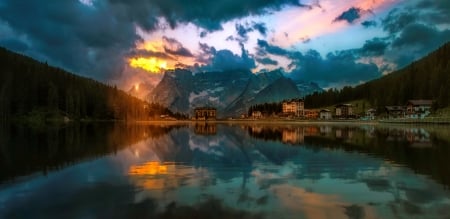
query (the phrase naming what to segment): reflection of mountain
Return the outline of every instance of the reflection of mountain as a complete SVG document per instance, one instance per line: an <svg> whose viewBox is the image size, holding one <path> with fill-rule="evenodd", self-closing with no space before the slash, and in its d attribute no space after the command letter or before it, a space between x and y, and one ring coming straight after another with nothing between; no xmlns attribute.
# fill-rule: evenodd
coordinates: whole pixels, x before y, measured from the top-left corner
<svg viewBox="0 0 450 219"><path fill-rule="evenodd" d="M148 138L155 139L160 137L180 126L132 125L108 123L105 124L93 123L80 124L76 123L63 127L46 127L38 129L20 126L0 126L0 170L0 182L18 176L40 171L44 172L61 168L67 165L72 165L83 160L95 158L103 156L107 154L114 153L131 145Z"/></svg>
<svg viewBox="0 0 450 219"><path fill-rule="evenodd" d="M301 81L295 82L283 76L282 72L276 71L264 73L255 75L247 71L208 72L192 74L189 70L178 70L166 72L162 80L148 95L149 102L157 102L169 107L172 110L185 113L189 113L193 108L208 105L215 106L218 110L219 116L232 116L246 113L249 106L257 103L272 102L290 98L302 96L322 89L315 84L302 82Z"/></svg>

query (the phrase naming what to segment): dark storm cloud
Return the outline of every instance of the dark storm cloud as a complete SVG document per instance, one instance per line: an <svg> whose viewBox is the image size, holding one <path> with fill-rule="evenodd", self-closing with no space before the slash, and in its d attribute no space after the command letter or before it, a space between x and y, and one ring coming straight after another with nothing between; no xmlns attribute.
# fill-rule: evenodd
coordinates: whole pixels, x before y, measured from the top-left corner
<svg viewBox="0 0 450 219"><path fill-rule="evenodd" d="M243 70L248 70L252 69L256 67L255 60L249 55L247 51L241 43L241 55L234 54L229 50L217 50L213 47L211 47L206 44L201 43L199 44L202 54L198 56L197 61L201 62L206 64L200 67L197 66L194 70L199 71L218 71L235 70L239 69L240 70L245 69Z"/></svg>
<svg viewBox="0 0 450 219"><path fill-rule="evenodd" d="M154 57L164 59L169 59L174 60L174 58L167 53L154 51L146 50L133 50L126 54L128 58L139 57Z"/></svg>
<svg viewBox="0 0 450 219"><path fill-rule="evenodd" d="M254 29L258 31L261 35L266 36L267 34L267 28L265 24L266 23L254 23L253 26Z"/></svg>
<svg viewBox="0 0 450 219"><path fill-rule="evenodd" d="M321 87L335 86L350 85L376 78L382 76L377 66L373 63L365 64L358 61L362 57L363 53L367 55L380 54L386 46L383 40L375 38L375 39L367 41L364 48L353 50L343 50L330 53L323 57L315 50L309 50L307 53L303 54L297 51L290 51L270 44L266 41L262 40L258 40L258 48L262 54L270 54L288 58L292 62L288 65L291 71L285 75L291 78L300 80L317 82Z"/></svg>
<svg viewBox="0 0 450 219"><path fill-rule="evenodd" d="M382 21L383 29L389 33L391 33L391 34L400 32L403 28L412 23L416 22L417 17L418 16L409 11L400 11L399 9L395 9L391 11L390 11L386 18L385 17Z"/></svg>
<svg viewBox="0 0 450 219"><path fill-rule="evenodd" d="M295 79L317 82L320 86L326 87L331 85L336 86L356 84L360 82L366 81L380 77L381 75L376 65L371 63L369 64L357 63L358 57L353 50L347 50L330 53L324 58L315 50L311 50L292 62L296 67L288 76Z"/></svg>
<svg viewBox="0 0 450 219"><path fill-rule="evenodd" d="M267 34L267 28L265 24L266 23L262 23L252 22L253 23L238 24L240 23L235 24L235 28L237 35L236 37L232 36L227 37L227 39L225 40L232 41L234 40L239 42L240 43L244 43L248 41L248 33L255 31L256 31L262 35L262 36L266 36Z"/></svg>
<svg viewBox="0 0 450 219"><path fill-rule="evenodd" d="M266 52L270 54L282 56L286 56L290 54L290 52L289 51L277 46L272 45L268 43L268 42L264 40L258 39L257 43L258 47L257 49L263 49L265 53Z"/></svg>
<svg viewBox="0 0 450 219"><path fill-rule="evenodd" d="M375 38L370 40L369 41L368 39L360 50L361 54L365 56L380 56L384 54L389 44L385 39Z"/></svg>
<svg viewBox="0 0 450 219"><path fill-rule="evenodd" d="M384 30L389 33L390 44L385 52L386 58L393 61L399 68L403 67L435 50L445 43L450 41L450 30L447 25L450 25L450 19L444 19L449 17L450 9L450 2L437 0L435 1L422 1L415 6L403 9L394 9L383 19L381 24ZM437 24L446 24L438 28ZM436 19L440 19L439 23Z"/></svg>
<svg viewBox="0 0 450 219"><path fill-rule="evenodd" d="M353 7L345 11L340 15L334 19L334 22L345 21L346 21L349 23L353 23L353 22L361 17L362 9L354 7Z"/></svg>
<svg viewBox="0 0 450 219"><path fill-rule="evenodd" d="M169 54L177 56L192 57L193 57L193 54L178 41L175 39L164 36L163 39L164 47L164 51Z"/></svg>
<svg viewBox="0 0 450 219"><path fill-rule="evenodd" d="M259 63L263 64L264 65L278 65L278 62L275 60L271 59L267 57L263 57L265 58L256 58L255 60Z"/></svg>
<svg viewBox="0 0 450 219"><path fill-rule="evenodd" d="M297 0L257 0L253 1L221 0L216 1L202 0L187 3L183 0L136 0L132 1L124 0L95 0L91 7L74 0L64 0L54 1L50 4L37 0L1 0L0 5L0 31L7 27L11 27L13 35L0 34L0 45L25 54L76 73L102 80L106 80L114 78L120 74L126 64L124 59L140 39L135 30L136 26L150 32L158 29L173 28L182 23L192 23L204 28L200 34L204 38L208 32L222 29L222 22L251 15L259 15L275 11L287 6L306 7ZM176 49L167 47L167 52L175 55L192 56L191 52L182 46ZM260 26L257 30L263 34L264 28ZM165 22L160 21L167 21L168 26L164 26Z"/></svg>
<svg viewBox="0 0 450 219"><path fill-rule="evenodd" d="M366 28L375 27L377 26L377 22L372 20L367 20L369 21L365 21L360 24L362 25Z"/></svg>
<svg viewBox="0 0 450 219"><path fill-rule="evenodd" d="M431 9L431 12L427 13L424 14L423 17L430 20L432 22L440 24L444 23L447 24L450 22L450 1L446 0L423 0L417 4L416 9Z"/></svg>
<svg viewBox="0 0 450 219"><path fill-rule="evenodd" d="M157 16L164 17L173 29L177 24L191 22L209 31L214 31L222 29L222 23L231 19L244 17L250 15L259 15L278 10L285 6L308 7L297 0L254 0L250 1L232 0L218 0L214 1L208 0L202 0L192 1L187 4L185 0L136 0L132 1L126 0L108 0L112 4L123 9L124 16L130 17L134 20L138 21L139 24L147 22L149 18L148 16L149 12L154 12Z"/></svg>
<svg viewBox="0 0 450 219"><path fill-rule="evenodd" d="M106 79L115 75L120 72L124 62L123 57L128 49L134 46L135 41L139 39L133 26L127 21L120 20L107 5L99 3L95 5L95 9L90 8L76 1L55 1L50 4L43 4L42 1L34 0L27 1L5 0L0 6L0 19L11 27L18 36L25 36L28 47L15 48L13 44L9 49L23 49L23 53L37 56L42 60L50 63L84 75L90 75L98 79Z"/></svg>

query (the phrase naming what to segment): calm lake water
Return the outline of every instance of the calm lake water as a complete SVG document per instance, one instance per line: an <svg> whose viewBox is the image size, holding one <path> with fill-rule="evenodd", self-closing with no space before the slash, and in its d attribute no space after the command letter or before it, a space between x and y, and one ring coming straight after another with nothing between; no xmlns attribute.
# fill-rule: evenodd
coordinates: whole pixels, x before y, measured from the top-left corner
<svg viewBox="0 0 450 219"><path fill-rule="evenodd" d="M279 125L211 124L193 123L176 125L74 124L60 127L28 128L4 125L0 127L0 218L335 218L450 218L450 128L443 126L413 127L409 126Z"/></svg>

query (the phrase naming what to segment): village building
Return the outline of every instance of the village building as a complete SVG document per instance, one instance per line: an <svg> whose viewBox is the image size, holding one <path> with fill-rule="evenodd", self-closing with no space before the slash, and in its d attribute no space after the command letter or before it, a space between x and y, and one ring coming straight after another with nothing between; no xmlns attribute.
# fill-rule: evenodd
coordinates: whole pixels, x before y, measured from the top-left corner
<svg viewBox="0 0 450 219"><path fill-rule="evenodd" d="M195 108L194 111L195 117L194 115L195 120L216 120L216 114L217 116L216 109L212 107L197 107L199 108Z"/></svg>
<svg viewBox="0 0 450 219"><path fill-rule="evenodd" d="M283 115L290 116L299 117L303 117L304 115L304 101L301 99L292 99L290 100L284 100L282 103L282 111Z"/></svg>
<svg viewBox="0 0 450 219"><path fill-rule="evenodd" d="M320 109L319 118L323 120L327 120L332 119L332 114L330 110L326 109L322 109L321 111Z"/></svg>
<svg viewBox="0 0 450 219"><path fill-rule="evenodd" d="M338 118L350 118L354 116L353 111L353 106L350 104L337 104L335 108L335 116Z"/></svg>
<svg viewBox="0 0 450 219"><path fill-rule="evenodd" d="M406 109L406 115L410 118L423 118L427 116L431 113L431 109L433 102L432 100L410 100L407 102Z"/></svg>
<svg viewBox="0 0 450 219"><path fill-rule="evenodd" d="M366 116L365 117L369 120L374 120L376 116L376 109L370 108L372 109L368 109L366 112Z"/></svg>
<svg viewBox="0 0 450 219"><path fill-rule="evenodd" d="M307 119L318 119L319 117L319 111L317 110L309 110L305 109L304 112L304 117Z"/></svg>
<svg viewBox="0 0 450 219"><path fill-rule="evenodd" d="M405 117L406 109L404 106L385 106L385 110L387 114L387 117L390 119L400 118L404 118Z"/></svg>

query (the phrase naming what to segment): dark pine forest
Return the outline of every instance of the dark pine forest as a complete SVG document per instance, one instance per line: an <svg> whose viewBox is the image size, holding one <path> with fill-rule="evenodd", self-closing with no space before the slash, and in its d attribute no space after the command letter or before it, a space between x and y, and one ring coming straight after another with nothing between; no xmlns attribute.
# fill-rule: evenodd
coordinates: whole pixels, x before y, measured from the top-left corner
<svg viewBox="0 0 450 219"><path fill-rule="evenodd" d="M156 104L150 104L132 96L114 86L106 85L91 79L77 76L61 69L53 67L22 55L15 53L0 47L0 120L7 120L13 118L36 118L43 119L68 117L73 120L85 119L102 120L129 120L150 119L165 114L177 117L181 117L183 115L176 115L166 108Z"/></svg>

